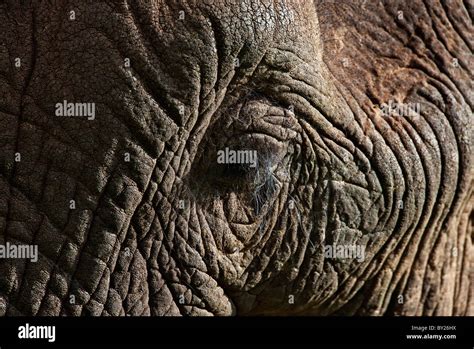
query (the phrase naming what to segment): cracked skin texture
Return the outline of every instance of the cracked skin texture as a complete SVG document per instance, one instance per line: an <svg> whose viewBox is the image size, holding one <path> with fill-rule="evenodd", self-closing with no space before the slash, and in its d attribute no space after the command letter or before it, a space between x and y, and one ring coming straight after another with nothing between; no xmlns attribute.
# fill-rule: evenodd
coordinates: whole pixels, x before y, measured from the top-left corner
<svg viewBox="0 0 474 349"><path fill-rule="evenodd" d="M0 299L6 304L0 315L250 315L254 314L435 315L474 315L472 155L473 93L473 1L396 1L306 1L5 1L0 3L0 243L38 244L39 261L0 259ZM257 149L260 160L256 169L220 168L214 160L217 148ZM323 246L339 241L367 246L364 261L325 259ZM54 116L56 102L95 102L96 118ZM420 114L404 117L382 117L378 106L389 101L420 104ZM16 152L21 154L21 162L14 162ZM74 9L76 20L68 18Z"/></svg>

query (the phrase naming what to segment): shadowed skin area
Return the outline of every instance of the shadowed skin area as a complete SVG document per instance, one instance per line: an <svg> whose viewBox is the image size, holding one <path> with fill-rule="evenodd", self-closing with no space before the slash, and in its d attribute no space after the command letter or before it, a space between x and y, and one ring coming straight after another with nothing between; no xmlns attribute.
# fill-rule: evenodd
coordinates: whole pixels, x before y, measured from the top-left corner
<svg viewBox="0 0 474 349"><path fill-rule="evenodd" d="M0 244L38 244L38 263L23 259L0 259L0 315L330 315L474 315L472 136L473 112L473 1L393 1L161 1L0 1ZM217 152L226 148L257 151L258 166L217 164ZM64 102L95 103L95 120L82 116L55 116L55 104ZM349 244L365 247L364 259L331 259L324 254L324 245ZM419 104L419 111L406 116L382 115L381 106L390 102Z"/></svg>

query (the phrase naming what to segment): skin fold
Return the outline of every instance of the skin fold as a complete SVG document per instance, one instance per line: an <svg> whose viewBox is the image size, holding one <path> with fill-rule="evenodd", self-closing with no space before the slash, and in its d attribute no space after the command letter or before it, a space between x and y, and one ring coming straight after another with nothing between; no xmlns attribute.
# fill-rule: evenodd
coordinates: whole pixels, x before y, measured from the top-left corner
<svg viewBox="0 0 474 349"><path fill-rule="evenodd" d="M473 2L448 0L378 1L151 1L0 1L0 243L38 245L38 260L0 258L0 315L155 315L474 315L473 175ZM224 148L257 151L256 167L220 165L216 153ZM324 247L341 243L363 246L365 254L361 260L328 258ZM57 104L65 102L95 104L95 117L57 115ZM389 103L417 106L417 111L406 115L384 115L382 111Z"/></svg>

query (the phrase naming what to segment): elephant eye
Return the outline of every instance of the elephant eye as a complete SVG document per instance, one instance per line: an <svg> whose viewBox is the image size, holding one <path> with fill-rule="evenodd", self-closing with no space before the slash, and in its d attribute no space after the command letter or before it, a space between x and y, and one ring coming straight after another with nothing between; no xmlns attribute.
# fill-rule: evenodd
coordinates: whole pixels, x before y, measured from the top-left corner
<svg viewBox="0 0 474 349"><path fill-rule="evenodd" d="M245 179L250 173L252 169L251 168L248 164L223 164L217 166L218 170L218 176L222 178L222 179L235 180Z"/></svg>
<svg viewBox="0 0 474 349"><path fill-rule="evenodd" d="M198 198L217 197L223 200L230 198L238 198L244 207L253 207L255 213L259 213L261 209L274 195L285 178L293 150L289 145L296 134L296 126L285 121L291 117L264 97L253 94L243 100L237 97L237 102L233 102L228 106L222 108L222 112L218 115L217 122L211 125L206 135L200 145L200 150L187 177L188 187Z"/></svg>
<svg viewBox="0 0 474 349"><path fill-rule="evenodd" d="M223 189L242 189L242 186L248 184L253 177L255 177L258 170L257 165L257 152L252 150L240 150L230 149L226 147L225 150L218 150L216 160L215 158L211 167L211 178L213 178L218 185L228 187Z"/></svg>

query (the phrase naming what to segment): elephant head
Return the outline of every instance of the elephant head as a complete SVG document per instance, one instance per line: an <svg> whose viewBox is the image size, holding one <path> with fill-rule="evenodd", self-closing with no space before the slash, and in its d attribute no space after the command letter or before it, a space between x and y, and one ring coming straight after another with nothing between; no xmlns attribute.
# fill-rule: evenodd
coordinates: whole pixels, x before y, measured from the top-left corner
<svg viewBox="0 0 474 349"><path fill-rule="evenodd" d="M473 50L473 2L437 1L213 1L6 1L0 2L0 243L4 247L0 265L0 315L240 315L263 314L474 315L472 197ZM37 261L19 253L21 246L37 247Z"/></svg>

